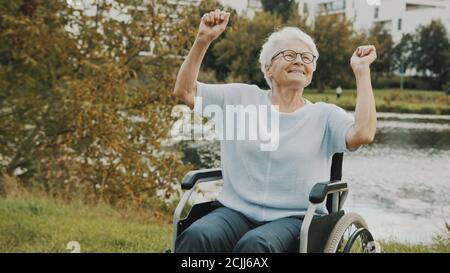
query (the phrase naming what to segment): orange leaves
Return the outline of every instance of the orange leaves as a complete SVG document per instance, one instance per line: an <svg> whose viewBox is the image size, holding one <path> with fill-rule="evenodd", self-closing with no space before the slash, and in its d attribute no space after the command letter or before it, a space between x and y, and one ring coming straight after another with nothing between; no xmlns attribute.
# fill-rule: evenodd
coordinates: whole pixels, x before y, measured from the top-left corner
<svg viewBox="0 0 450 273"><path fill-rule="evenodd" d="M160 142L166 137L170 124L170 108L175 102L171 94L177 68L175 57L189 41L179 33L173 41L174 23L165 19L175 12L168 5L157 9L146 5L147 11L134 10L128 21L118 21L108 16L111 6L107 5L94 17L80 11L76 16L72 7L40 1L32 16L25 16L7 1L2 5L11 12L3 17L0 26L0 54L2 61L0 68L0 113L20 113L2 116L0 120L0 154L9 161L0 166L0 172L6 170L7 165L13 162L26 171L19 179L27 184L36 184L51 193L69 199L76 197L89 202L105 201L122 206L138 206L152 204L159 198L157 192L162 191L168 196L174 193L173 186L187 171L178 157L160 151ZM124 6L132 5L135 1L122 0ZM36 128L36 134L32 136L30 128Z"/></svg>

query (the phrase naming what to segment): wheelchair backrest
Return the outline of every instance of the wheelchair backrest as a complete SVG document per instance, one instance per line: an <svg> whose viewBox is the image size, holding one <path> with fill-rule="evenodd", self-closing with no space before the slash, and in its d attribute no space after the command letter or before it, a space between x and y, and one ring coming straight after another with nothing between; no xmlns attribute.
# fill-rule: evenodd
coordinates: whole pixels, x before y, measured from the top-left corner
<svg viewBox="0 0 450 273"><path fill-rule="evenodd" d="M343 153L335 153L332 158L332 162L330 174L330 181L337 180L341 180L342 176ZM326 207L329 213L333 212L332 211L332 204L333 194L328 194L327 197L326 203Z"/></svg>

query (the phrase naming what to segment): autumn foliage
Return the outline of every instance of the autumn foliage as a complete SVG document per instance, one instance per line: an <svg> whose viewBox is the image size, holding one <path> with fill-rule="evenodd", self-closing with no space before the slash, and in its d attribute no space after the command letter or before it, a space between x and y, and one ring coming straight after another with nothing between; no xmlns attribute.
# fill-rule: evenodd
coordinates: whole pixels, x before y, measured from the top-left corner
<svg viewBox="0 0 450 273"><path fill-rule="evenodd" d="M171 109L176 102L171 94L177 69L180 63L178 56L188 46L182 43L189 39L183 25L173 18L177 16L177 8L162 1L92 1L91 7L84 6L82 1L17 0L0 2L0 174L4 176L14 176L26 187L36 187L56 196L68 199L81 197L84 201L95 202L103 201L120 206L151 206L158 197L171 197L175 192L175 187L188 169L173 153L164 153L160 146L171 124L170 115Z"/></svg>

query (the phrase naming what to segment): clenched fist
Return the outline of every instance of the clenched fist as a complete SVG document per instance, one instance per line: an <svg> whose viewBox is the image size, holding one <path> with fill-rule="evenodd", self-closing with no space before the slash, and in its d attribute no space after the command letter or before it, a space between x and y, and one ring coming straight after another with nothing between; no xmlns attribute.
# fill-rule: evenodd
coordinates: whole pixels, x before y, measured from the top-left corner
<svg viewBox="0 0 450 273"><path fill-rule="evenodd" d="M373 45L367 45L365 46L360 46L356 49L351 58L350 63L353 70L355 72L369 68L371 63L377 58L376 49Z"/></svg>
<svg viewBox="0 0 450 273"><path fill-rule="evenodd" d="M225 30L229 20L230 14L229 12L222 11L218 9L204 14L201 20L198 33L197 38L206 42L210 43L218 37Z"/></svg>

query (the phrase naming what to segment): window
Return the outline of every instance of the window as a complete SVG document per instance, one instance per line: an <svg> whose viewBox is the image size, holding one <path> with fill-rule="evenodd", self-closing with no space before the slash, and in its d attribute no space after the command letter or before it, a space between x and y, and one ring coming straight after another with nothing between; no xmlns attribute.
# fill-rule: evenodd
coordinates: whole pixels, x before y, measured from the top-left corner
<svg viewBox="0 0 450 273"><path fill-rule="evenodd" d="M427 9L432 8L437 9L435 8L440 8L439 6L433 5L425 5L415 4L407 3L406 6L406 11L416 10L421 9Z"/></svg>
<svg viewBox="0 0 450 273"><path fill-rule="evenodd" d="M375 7L374 12L374 19L377 19L379 16L379 8L377 7Z"/></svg>
<svg viewBox="0 0 450 273"><path fill-rule="evenodd" d="M331 2L331 10L334 11L345 10L346 5L346 1L344 0L339 0Z"/></svg>
<svg viewBox="0 0 450 273"><path fill-rule="evenodd" d="M263 8L262 7L262 4L260 0L249 0L248 3L248 8L259 9Z"/></svg>
<svg viewBox="0 0 450 273"><path fill-rule="evenodd" d="M384 21L380 21L373 23L376 25L380 26L382 31L387 31L388 33L392 33L391 32L393 28L393 21L391 20L386 20Z"/></svg>
<svg viewBox="0 0 450 273"><path fill-rule="evenodd" d="M402 20L400 17L398 20L398 25L397 29L400 30L401 30L402 26Z"/></svg>
<svg viewBox="0 0 450 273"><path fill-rule="evenodd" d="M346 1L344 0L333 0L331 1L318 4L320 12L340 12L345 11L346 5Z"/></svg>

